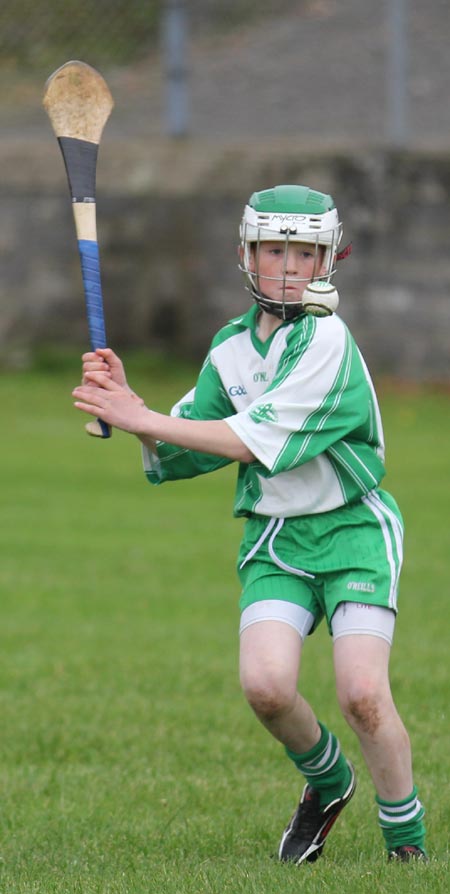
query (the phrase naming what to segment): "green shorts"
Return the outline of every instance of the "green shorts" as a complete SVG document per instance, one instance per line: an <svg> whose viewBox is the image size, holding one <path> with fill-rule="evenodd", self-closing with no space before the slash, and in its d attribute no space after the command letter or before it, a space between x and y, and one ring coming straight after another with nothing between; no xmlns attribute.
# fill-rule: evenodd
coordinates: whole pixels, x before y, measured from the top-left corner
<svg viewBox="0 0 450 894"><path fill-rule="evenodd" d="M398 586L403 554L403 521L397 505L392 496L381 490L374 490L360 502L338 508L329 512L310 516L280 519L254 516L247 520L238 558L238 573L243 587L240 602L241 611L255 602L270 599L279 599L300 605L315 616L314 629L325 616L329 629L332 616L339 603L348 601L381 606L397 611Z"/></svg>

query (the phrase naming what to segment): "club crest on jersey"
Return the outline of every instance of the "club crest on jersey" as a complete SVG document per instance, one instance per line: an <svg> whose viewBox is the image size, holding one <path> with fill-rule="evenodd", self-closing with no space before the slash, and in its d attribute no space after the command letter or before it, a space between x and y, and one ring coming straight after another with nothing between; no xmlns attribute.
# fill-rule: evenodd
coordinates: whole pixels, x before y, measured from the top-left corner
<svg viewBox="0 0 450 894"><path fill-rule="evenodd" d="M278 422L278 415L272 403L266 403L258 406L251 411L249 415L252 420L257 423L266 422Z"/></svg>

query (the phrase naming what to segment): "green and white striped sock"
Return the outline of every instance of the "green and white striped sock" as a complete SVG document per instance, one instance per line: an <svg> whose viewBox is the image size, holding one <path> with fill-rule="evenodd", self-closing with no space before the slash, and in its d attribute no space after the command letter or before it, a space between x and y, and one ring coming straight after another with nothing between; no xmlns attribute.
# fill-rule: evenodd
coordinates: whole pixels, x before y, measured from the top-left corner
<svg viewBox="0 0 450 894"><path fill-rule="evenodd" d="M286 748L286 753L306 779L309 784L320 793L320 806L324 807L335 799L341 797L348 786L351 776L349 765L341 751L339 741L323 724L319 723L321 730L321 737L316 746L306 753L298 754Z"/></svg>
<svg viewBox="0 0 450 894"><path fill-rule="evenodd" d="M422 821L425 813L423 806L417 796L417 790L415 786L409 798L396 802L388 802L376 796L376 802L379 808L378 821L384 837L387 850L390 851L403 845L414 845L420 848L426 853L424 846L425 834L425 827Z"/></svg>

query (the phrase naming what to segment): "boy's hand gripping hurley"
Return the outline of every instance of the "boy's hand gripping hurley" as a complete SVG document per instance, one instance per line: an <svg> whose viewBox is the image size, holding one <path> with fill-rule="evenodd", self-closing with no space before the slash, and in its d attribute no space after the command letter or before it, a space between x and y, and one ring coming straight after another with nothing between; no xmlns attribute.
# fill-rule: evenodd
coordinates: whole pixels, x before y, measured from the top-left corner
<svg viewBox="0 0 450 894"><path fill-rule="evenodd" d="M114 104L108 87L102 76L93 68L81 61L69 61L53 73L46 82L43 104L59 142L66 170L71 195L81 266L91 346L93 350L106 347L106 340L96 223L96 171L98 148L103 130ZM94 420L86 424L86 430L91 435L108 439L111 435L111 427L101 420Z"/></svg>

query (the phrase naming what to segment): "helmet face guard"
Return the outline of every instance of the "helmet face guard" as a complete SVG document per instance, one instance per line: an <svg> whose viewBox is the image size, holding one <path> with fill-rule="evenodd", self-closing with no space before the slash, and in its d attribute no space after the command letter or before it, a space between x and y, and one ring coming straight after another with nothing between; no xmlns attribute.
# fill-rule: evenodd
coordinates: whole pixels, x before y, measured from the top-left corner
<svg viewBox="0 0 450 894"><path fill-rule="evenodd" d="M302 186L281 186L253 194L245 208L240 228L240 261L239 268L243 274L247 290L262 309L283 320L294 319L305 312L301 301L293 302L286 299L286 283L307 282L314 280L330 281L336 269L337 250L342 236L342 228L332 197L319 193ZM266 241L282 242L284 249L284 262L281 276L272 277L264 275L264 279L276 281L282 285L282 300L276 300L264 294L260 286L259 263L261 244ZM315 257L312 277L306 278L287 276L287 258L290 245L296 242L308 244L313 248Z"/></svg>

